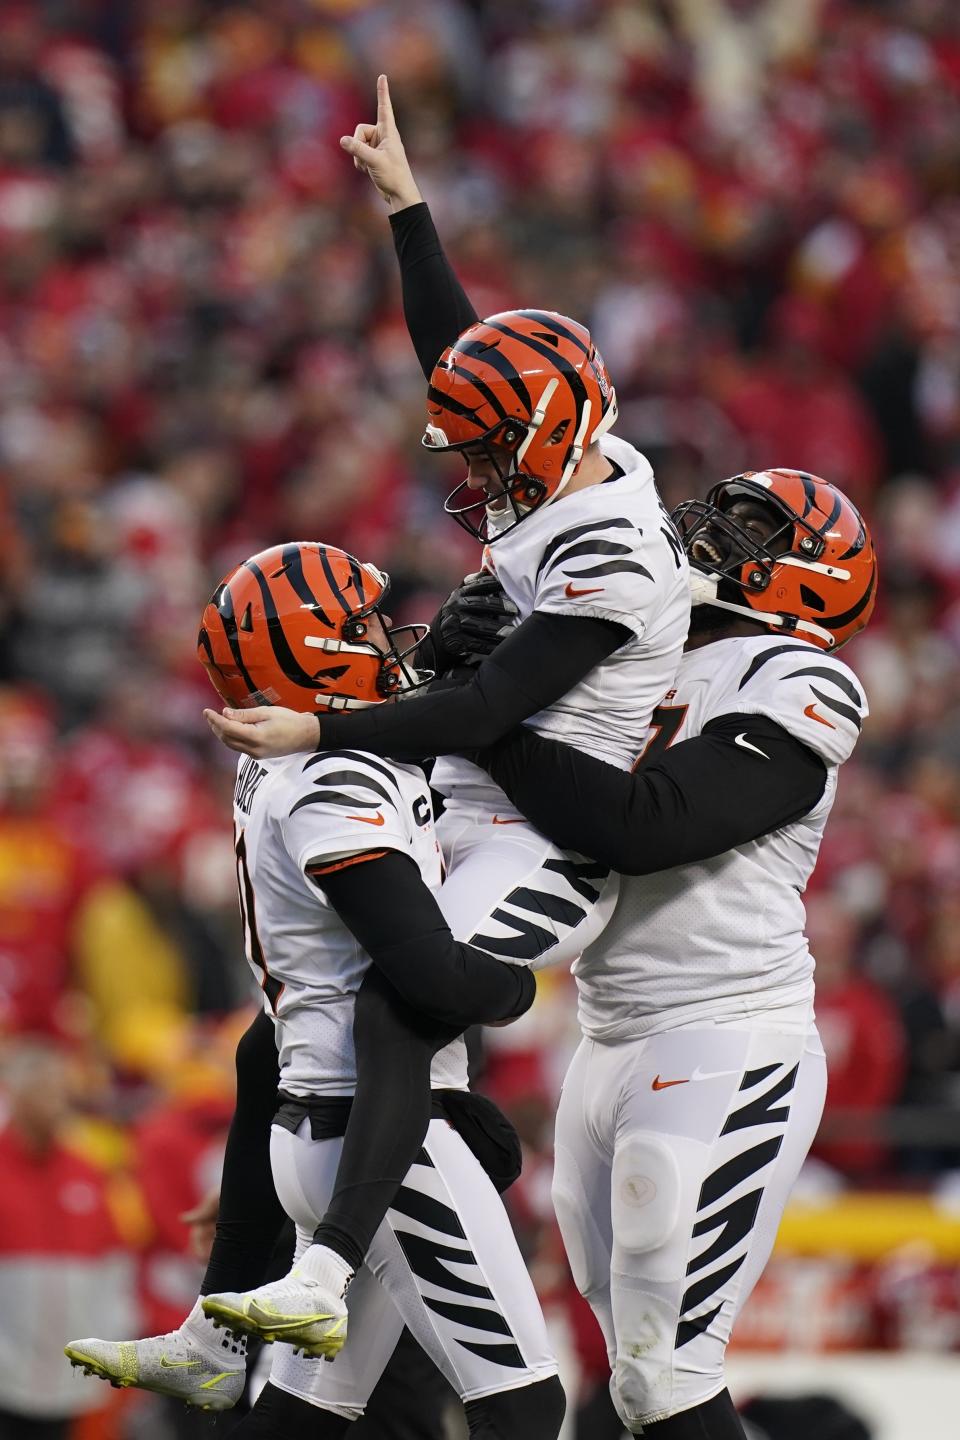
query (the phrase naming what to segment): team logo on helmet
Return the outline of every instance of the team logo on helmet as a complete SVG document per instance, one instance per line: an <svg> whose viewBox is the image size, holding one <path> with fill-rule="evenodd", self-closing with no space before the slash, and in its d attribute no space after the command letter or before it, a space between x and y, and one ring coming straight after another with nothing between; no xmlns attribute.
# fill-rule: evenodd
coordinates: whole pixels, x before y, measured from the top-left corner
<svg viewBox="0 0 960 1440"><path fill-rule="evenodd" d="M877 557L869 531L854 504L835 486L806 472L789 469L771 469L734 476L714 486L703 501L685 501L672 513L690 561L694 604L706 604L751 618L780 633L796 633L825 650L837 650L868 623L876 601ZM744 501L762 506L774 524L762 538L736 514Z"/></svg>
<svg viewBox="0 0 960 1440"><path fill-rule="evenodd" d="M417 672L409 660L428 629L420 624L389 629L380 614L389 593L389 577L371 564L363 564L342 550L312 542L290 542L264 551L243 562L220 582L203 613L198 639L198 657L225 704L239 708L268 704L308 711L360 708L380 703L426 683L433 675Z"/></svg>
<svg viewBox="0 0 960 1440"><path fill-rule="evenodd" d="M553 312L526 310L501 313L470 326L440 358L430 378L424 445L431 450L477 454L489 461L499 482L497 493L478 496L465 480L446 499L445 510L478 539L493 541L514 528L530 511L557 498L577 470L588 447L613 425L617 417L616 395L605 366L587 330L577 322Z"/></svg>

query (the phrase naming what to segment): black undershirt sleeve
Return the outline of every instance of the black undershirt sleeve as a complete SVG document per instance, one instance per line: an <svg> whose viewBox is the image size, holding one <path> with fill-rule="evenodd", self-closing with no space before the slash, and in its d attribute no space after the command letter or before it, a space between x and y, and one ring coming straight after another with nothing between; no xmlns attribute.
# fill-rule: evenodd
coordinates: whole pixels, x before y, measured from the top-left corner
<svg viewBox="0 0 960 1440"><path fill-rule="evenodd" d="M402 760L483 748L494 744L522 721L553 704L631 637L628 628L615 622L577 615L532 613L478 667L468 683L346 715L325 713L318 717L321 732L317 749L355 748Z"/></svg>
<svg viewBox="0 0 960 1440"><path fill-rule="evenodd" d="M809 813L823 795L827 771L822 759L767 716L734 714L712 720L698 736L677 744L629 774L560 743L545 740L524 726L483 754L473 755L536 828L560 847L578 850L624 874L645 874L711 858L774 831Z"/></svg>
<svg viewBox="0 0 960 1440"><path fill-rule="evenodd" d="M431 1112L430 1066L433 1056L471 1023L490 1023L519 1016L529 1008L537 991L534 977L526 968L508 965L453 938L434 898L410 858L395 852L315 878L340 917L370 957L373 964L358 993L354 1024L357 1080L331 1202L314 1235L315 1241L331 1247L357 1269L425 1138Z"/></svg>
<svg viewBox="0 0 960 1440"><path fill-rule="evenodd" d="M237 1102L228 1133L224 1158L216 1233L200 1293L204 1295L226 1291L245 1291L264 1282L269 1261L286 1218L274 1187L270 1158L271 1125L277 1108L279 1069L273 1021L261 1010L241 1038L236 1051Z"/></svg>
<svg viewBox="0 0 960 1440"><path fill-rule="evenodd" d="M534 976L522 966L507 964L453 937L434 896L423 881L413 860L398 851L391 851L375 859L314 877L345 925L406 1004L457 1034L472 1023L493 1023L518 1017L531 1006L536 990Z"/></svg>
<svg viewBox="0 0 960 1440"><path fill-rule="evenodd" d="M425 377L429 380L432 371L444 350L456 341L459 335L479 318L464 291L443 250L427 205L422 202L389 216L400 268L404 314L409 334Z"/></svg>

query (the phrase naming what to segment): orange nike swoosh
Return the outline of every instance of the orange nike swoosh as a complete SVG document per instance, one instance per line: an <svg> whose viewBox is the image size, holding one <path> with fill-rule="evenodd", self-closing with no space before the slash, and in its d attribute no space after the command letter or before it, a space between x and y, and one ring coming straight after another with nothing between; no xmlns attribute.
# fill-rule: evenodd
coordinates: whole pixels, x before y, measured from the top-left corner
<svg viewBox="0 0 960 1440"><path fill-rule="evenodd" d="M355 820L377 826L382 826L385 822L385 818L382 813L378 813L375 817L368 817L356 815L348 816L346 818Z"/></svg>
<svg viewBox="0 0 960 1440"><path fill-rule="evenodd" d="M689 1079L682 1079L661 1081L659 1073L652 1083L652 1090L658 1091L681 1084L689 1083Z"/></svg>
<svg viewBox="0 0 960 1440"><path fill-rule="evenodd" d="M565 588L565 595L569 598L576 598L595 593L601 593L604 587L587 588L583 589L575 588L572 583L568 583Z"/></svg>
<svg viewBox="0 0 960 1440"><path fill-rule="evenodd" d="M495 824L504 825L518 823L523 823L523 817L511 818L506 818L502 819L495 815L492 819L492 823Z"/></svg>
<svg viewBox="0 0 960 1440"><path fill-rule="evenodd" d="M815 720L829 728L836 728L836 726L816 712L815 707L815 703L813 701L804 708L804 714L810 718Z"/></svg>

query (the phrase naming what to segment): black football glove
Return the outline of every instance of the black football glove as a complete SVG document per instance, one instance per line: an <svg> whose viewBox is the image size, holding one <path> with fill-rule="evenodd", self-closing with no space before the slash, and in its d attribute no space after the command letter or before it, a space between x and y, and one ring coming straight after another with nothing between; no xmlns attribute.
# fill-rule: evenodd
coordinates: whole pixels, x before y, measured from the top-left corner
<svg viewBox="0 0 960 1440"><path fill-rule="evenodd" d="M486 572L469 574L444 602L430 626L430 632L422 648L431 647L430 668L441 674L456 666L478 664L492 652L512 627L519 610L505 594L497 578Z"/></svg>

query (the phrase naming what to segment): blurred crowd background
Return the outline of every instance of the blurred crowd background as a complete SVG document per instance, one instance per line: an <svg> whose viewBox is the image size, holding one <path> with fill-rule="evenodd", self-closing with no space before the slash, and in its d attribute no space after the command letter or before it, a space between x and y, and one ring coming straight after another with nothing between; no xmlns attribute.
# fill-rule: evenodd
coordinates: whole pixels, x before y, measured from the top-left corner
<svg viewBox="0 0 960 1440"><path fill-rule="evenodd" d="M50 1369L50 1301L36 1285L37 1246L53 1215L77 1275L61 1338L97 1329L75 1322L91 1303L147 1333L178 1323L198 1277L179 1215L215 1184L231 1093L232 1049L248 1003L230 839L231 757L207 735L199 710L212 699L194 656L198 612L219 576L244 556L284 538L325 538L391 570L398 618L427 618L477 554L441 509L450 474L419 448L424 386L404 329L385 207L336 143L373 114L375 74L387 70L406 149L451 255L480 314L529 303L567 311L590 324L619 389L622 433L650 455L669 506L746 467L801 466L837 482L863 507L880 545L883 583L875 622L844 654L866 683L872 714L856 758L846 767L808 906L832 1085L810 1195L892 1188L907 1202L950 1207L960 1192L960 140L960 12L950 0L274 0L0 0L0 1040L7 1127L0 1135L0 1289L31 1284L32 1338L0 1307L0 1410L28 1414L42 1373L47 1416L103 1405L102 1388ZM549 1119L576 1025L569 976L549 976L534 1014L487 1053L486 1084L521 1124L531 1157L514 1209L545 1294L565 1304L568 1285L549 1211ZM854 1342L960 1348L960 1281L936 1248L912 1260L908 1314L887 1271L856 1292ZM584 1374L604 1366L573 1307ZM88 1436L112 1433L98 1412Z"/></svg>

